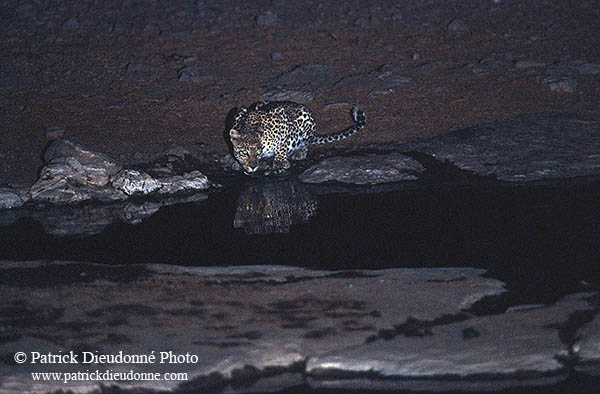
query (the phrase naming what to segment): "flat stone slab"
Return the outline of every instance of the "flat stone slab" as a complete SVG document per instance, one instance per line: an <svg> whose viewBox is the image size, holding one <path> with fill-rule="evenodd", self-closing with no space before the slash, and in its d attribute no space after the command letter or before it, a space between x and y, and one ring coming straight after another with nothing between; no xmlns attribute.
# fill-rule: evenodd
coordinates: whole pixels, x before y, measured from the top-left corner
<svg viewBox="0 0 600 394"><path fill-rule="evenodd" d="M600 175L600 119L580 119L560 114L531 114L510 120L494 122L458 131L407 147L433 156L438 160L447 161L464 170L468 170L483 176L494 176L503 181L517 182L569 178L583 176Z"/></svg>
<svg viewBox="0 0 600 394"><path fill-rule="evenodd" d="M550 376L559 379L569 372L562 360L569 356L569 347L559 339L559 330L574 312L590 310L592 306L586 300L587 295L572 295L551 306L531 309L527 308L498 315L477 317L455 323L424 324L417 321L406 321L396 326L396 330L371 338L364 344L332 352L324 356L310 358L307 362L306 371L312 387L348 387L369 389L388 388L411 390L443 390L498 389L513 385L541 384L537 378L544 376L547 383L551 382Z"/></svg>
<svg viewBox="0 0 600 394"><path fill-rule="evenodd" d="M576 370L594 375L600 376L600 297L596 296L589 299L596 308L596 313L593 317L592 321L586 324L577 331L577 340L574 347L578 361L577 365L575 367Z"/></svg>
<svg viewBox="0 0 600 394"><path fill-rule="evenodd" d="M270 266L203 268L152 265L142 266L108 266L82 263L0 262L0 318L3 322L1 358L12 361L17 352L23 352L27 358L23 364L0 363L0 393L42 393L64 390L86 393L98 388L98 381L78 380L66 383L54 381L33 381L31 372L66 372L109 370L116 372L159 373L174 372L187 374L187 380L165 380L125 382L107 379L103 384L115 384L127 392L142 388L157 390L186 389L190 392L225 391L253 392L283 388L304 383L304 361L365 344L366 340L410 318L426 321L435 321L452 315L462 320L471 316L465 311L483 297L504 292L504 284L496 280L482 277L483 270L463 268L421 269L392 269L377 271L315 271L292 267ZM149 355L153 352L157 361L136 363L114 360L105 364L81 363L85 355ZM35 353L69 354L72 350L79 358L79 364L30 363Z"/></svg>
<svg viewBox="0 0 600 394"><path fill-rule="evenodd" d="M407 156L397 153L388 153L386 154L368 154L344 157L338 156L327 158L313 165L303 172L299 177L302 182L309 183L339 182L349 184L355 184L359 185L370 184L377 184L413 180L419 179L416 175L426 169L417 161Z"/></svg>

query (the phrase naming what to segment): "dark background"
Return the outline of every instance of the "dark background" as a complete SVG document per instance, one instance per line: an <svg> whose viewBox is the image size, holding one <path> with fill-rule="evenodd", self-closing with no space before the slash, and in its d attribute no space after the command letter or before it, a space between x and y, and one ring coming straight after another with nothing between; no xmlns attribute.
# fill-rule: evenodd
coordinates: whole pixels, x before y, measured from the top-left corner
<svg viewBox="0 0 600 394"><path fill-rule="evenodd" d="M62 127L64 136L91 149L108 153L125 162L139 161L174 144L183 145L207 161L217 160L228 149L222 135L228 110L263 99L289 99L307 104L313 111L323 133L339 130L349 124L348 108L358 103L366 112L368 121L366 132L340 143L343 148L413 141L468 126L534 112L559 111L583 116L598 109L600 81L593 65L600 63L600 6L597 1L503 1L481 0L441 1L220 1L146 0L142 1L92 0L72 1L5 0L0 3L0 185L29 186L36 178L42 152L48 142L43 131L52 126ZM577 82L573 91L551 91L547 81L557 75Z"/></svg>

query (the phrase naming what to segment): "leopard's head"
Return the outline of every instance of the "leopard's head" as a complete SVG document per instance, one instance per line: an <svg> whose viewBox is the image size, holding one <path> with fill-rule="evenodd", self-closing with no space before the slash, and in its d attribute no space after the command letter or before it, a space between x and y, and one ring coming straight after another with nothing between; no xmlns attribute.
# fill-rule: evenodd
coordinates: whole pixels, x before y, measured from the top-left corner
<svg viewBox="0 0 600 394"><path fill-rule="evenodd" d="M237 129L232 128L229 133L233 147L234 158L241 164L245 173L249 175L256 172L259 168L259 161L262 151L262 145L259 137L251 133L240 133Z"/></svg>

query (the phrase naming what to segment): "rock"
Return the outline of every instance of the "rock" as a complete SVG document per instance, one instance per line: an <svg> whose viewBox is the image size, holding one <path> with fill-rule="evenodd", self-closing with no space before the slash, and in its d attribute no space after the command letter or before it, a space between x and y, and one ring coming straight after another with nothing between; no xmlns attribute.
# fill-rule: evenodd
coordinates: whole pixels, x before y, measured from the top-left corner
<svg viewBox="0 0 600 394"><path fill-rule="evenodd" d="M121 110L125 107L123 103L118 102L114 102L108 105L109 110L110 109L115 110Z"/></svg>
<svg viewBox="0 0 600 394"><path fill-rule="evenodd" d="M463 20L459 18L455 19L453 19L447 26L448 31L456 33L461 33L468 32L470 29L466 22Z"/></svg>
<svg viewBox="0 0 600 394"><path fill-rule="evenodd" d="M507 313L520 312L522 311L534 309L542 308L545 306L542 304L525 304L523 305L518 305L510 307L504 312Z"/></svg>
<svg viewBox="0 0 600 394"><path fill-rule="evenodd" d="M178 71L178 82L187 82L200 83L201 81L200 69L196 66L187 66L182 69Z"/></svg>
<svg viewBox="0 0 600 394"><path fill-rule="evenodd" d="M190 65L185 67L178 71L178 82L202 83L214 83L214 77L211 75L202 75L201 71L197 65Z"/></svg>
<svg viewBox="0 0 600 394"><path fill-rule="evenodd" d="M502 181L518 182L566 178L581 176L600 175L600 139L597 138L599 121L583 121L569 116L553 114L533 114L519 117L515 119L495 122L458 131L420 143L407 145L405 149L413 149L432 155L438 160L450 162L461 169L471 171L482 176L493 176Z"/></svg>
<svg viewBox="0 0 600 394"><path fill-rule="evenodd" d="M314 100L314 96L312 92L308 91L296 90L290 90L277 86L266 89L262 95L264 100L271 101L291 101L299 103L306 104Z"/></svg>
<svg viewBox="0 0 600 394"><path fill-rule="evenodd" d="M276 61L282 60L284 57L282 53L280 52L272 52L270 56L271 60Z"/></svg>
<svg viewBox="0 0 600 394"><path fill-rule="evenodd" d="M191 56L184 58L182 63L183 63L184 66L190 66L195 65L197 64L199 60L198 56L194 55L192 56Z"/></svg>
<svg viewBox="0 0 600 394"><path fill-rule="evenodd" d="M55 140L63 138L65 133L65 129L59 126L53 126L45 129L45 136L47 140Z"/></svg>
<svg viewBox="0 0 600 394"><path fill-rule="evenodd" d="M160 186L159 193L164 194L170 194L182 192L198 191L208 189L211 185L211 183L206 176L199 171L192 171L192 172L184 174L180 176L177 175L163 178L159 178Z"/></svg>
<svg viewBox="0 0 600 394"><path fill-rule="evenodd" d="M116 174L111 180L112 187L128 195L140 194L144 195L156 192L162 194L170 194L183 192L198 191L207 189L212 185L206 176L199 171L194 171L181 175L166 176L157 179L144 172L135 170L125 169Z"/></svg>
<svg viewBox="0 0 600 394"><path fill-rule="evenodd" d="M425 170L417 161L401 154L397 153L389 153L387 154L370 154L346 157L331 157L313 165L301 174L299 178L302 182L309 183L319 183L335 181L338 182L356 184L373 184L413 180L419 179L415 174Z"/></svg>
<svg viewBox="0 0 600 394"><path fill-rule="evenodd" d="M456 62L449 60L439 60L441 61L428 62L421 65L419 67L422 72L426 72L428 73L433 72L439 69L448 69L456 66Z"/></svg>
<svg viewBox="0 0 600 394"><path fill-rule="evenodd" d="M503 75L499 75L496 79L498 82L503 83L510 81L517 78L513 75L509 75L501 74Z"/></svg>
<svg viewBox="0 0 600 394"><path fill-rule="evenodd" d="M596 75L600 74L600 63L588 63L580 65L577 69L577 70L580 74L589 75Z"/></svg>
<svg viewBox="0 0 600 394"><path fill-rule="evenodd" d="M124 193L129 196L135 194L149 194L157 190L161 187L161 182L155 179L148 174L147 173L129 169L124 169L119 172L113 177L111 179L111 183L112 187L123 192Z"/></svg>
<svg viewBox="0 0 600 394"><path fill-rule="evenodd" d="M575 367L576 371L580 371L594 375L600 375L600 298L597 294L594 296L590 296L588 302L595 308L595 312L592 317L592 320L579 329L575 336L577 339L574 345L574 351L578 361Z"/></svg>
<svg viewBox="0 0 600 394"><path fill-rule="evenodd" d="M577 85L577 82L575 78L575 72L571 67L559 64L557 65L552 65L547 67L543 75L538 76L538 81L548 86L552 91L557 92L574 93Z"/></svg>
<svg viewBox="0 0 600 394"><path fill-rule="evenodd" d="M356 75L344 77L336 82L334 87L343 91L356 91L359 89L368 92L369 95L386 95L394 93L397 89L411 85L417 82L415 79L409 76L399 74L401 70L388 64L385 64L370 72L366 75Z"/></svg>
<svg viewBox="0 0 600 394"><path fill-rule="evenodd" d="M153 35L157 35L160 34L161 30L159 25L155 23L147 23L144 27L142 31L147 34Z"/></svg>
<svg viewBox="0 0 600 394"><path fill-rule="evenodd" d="M386 78L380 79L380 82L375 85L377 85L372 92L376 94L386 94L386 92L393 93L397 88L402 87L408 86L416 83L416 81L413 77L397 75L393 75Z"/></svg>
<svg viewBox="0 0 600 394"><path fill-rule="evenodd" d="M388 88L392 89L397 87L410 85L416 82L413 77L397 75L397 69L387 64L382 66L369 74L369 78L381 81L379 88Z"/></svg>
<svg viewBox="0 0 600 394"><path fill-rule="evenodd" d="M303 64L295 67L291 70L282 74L273 81L275 85L291 86L318 85L331 85L340 79L340 74L333 66L326 64Z"/></svg>
<svg viewBox="0 0 600 394"><path fill-rule="evenodd" d="M1 357L6 360L14 358L14 353L86 351L109 355L148 355L155 350L156 363L108 363L101 366L114 371L159 372L188 373L187 382L162 380L102 381L113 390L142 391L146 390L165 391L185 388L190 392L222 392L231 384L243 383L244 392L260 392L285 389L303 383L304 360L324 356L330 352L364 344L366 338L412 316L421 320L434 320L459 314L484 297L503 293L503 284L497 280L482 277L483 270L465 268L316 271L293 267L271 266L236 267L187 267L167 265L117 266L77 263L21 262L4 262L0 267L0 311L3 323ZM64 391L89 392L97 388L98 382L87 380L65 383L57 381L33 382L30 369L14 363L0 363L0 390L23 393ZM193 362L159 363L163 351L176 355L194 355ZM73 372L73 365L57 364L50 367L57 372Z"/></svg>
<svg viewBox="0 0 600 394"><path fill-rule="evenodd" d="M546 67L547 63L539 61L525 59L527 60L520 60L515 62L514 66L518 69L537 68L542 67Z"/></svg>
<svg viewBox="0 0 600 394"><path fill-rule="evenodd" d="M470 64L471 69L474 74L479 77L483 77L491 74L503 71L509 63L503 61L487 58Z"/></svg>
<svg viewBox="0 0 600 394"><path fill-rule="evenodd" d="M89 187L78 187L71 184L67 178L61 177L56 178L40 179L31 187L30 191L31 201L44 202L55 204L63 204L76 203L92 199L92 192Z"/></svg>
<svg viewBox="0 0 600 394"><path fill-rule="evenodd" d="M45 165L40 174L48 173L49 175L54 171L62 172L60 167L71 166L75 171L70 169L66 169L65 177L70 180L71 176L78 183L84 183L96 186L103 186L107 184L110 177L120 171L122 167L117 161L107 155L89 150L78 144L67 140L62 139L56 141L49 146L44 155ZM45 178L42 174L41 178Z"/></svg>
<svg viewBox="0 0 600 394"><path fill-rule="evenodd" d="M323 356L310 358L305 367L312 387L349 387L373 390L392 387L396 390L452 391L473 390L499 390L512 385L522 385L540 384L539 377L546 376L546 383L564 379L568 374L567 366L560 361L569 356L569 346L560 340L559 331L573 313L589 310L590 306L581 294L566 298L553 305L542 308L489 316L476 317L460 321L449 316L439 321L424 321L416 318L401 321L395 328L371 338L364 344L334 351ZM452 377L441 381L441 377Z"/></svg>
<svg viewBox="0 0 600 394"><path fill-rule="evenodd" d="M40 172L40 178L30 189L29 194L33 201L56 203L73 203L89 200L110 201L121 200L133 195L146 195L154 193L168 194L186 191L195 191L207 189L212 184L204 175L197 171L193 171L182 175L170 175L157 179L145 172L132 169L123 169L117 162L105 155L87 150L77 144L64 140L58 140L49 147L45 154L46 163ZM166 159L172 158L179 163L181 154L186 157L187 151L180 148L174 147L167 152Z"/></svg>
<svg viewBox="0 0 600 394"><path fill-rule="evenodd" d="M332 102L325 105L323 107L322 111L325 112L333 110L334 111L345 111L347 112L351 110L353 106L351 103L343 101L344 102Z"/></svg>
<svg viewBox="0 0 600 394"><path fill-rule="evenodd" d="M274 13L270 11L268 11L256 17L256 22L258 26L264 27L268 27L273 25L277 23L278 19L278 16Z"/></svg>
<svg viewBox="0 0 600 394"><path fill-rule="evenodd" d="M479 77L482 77L490 75L490 70L485 67L477 66L475 66L471 68L471 69L474 74Z"/></svg>
<svg viewBox="0 0 600 394"><path fill-rule="evenodd" d="M0 209L8 209L17 207L22 206L25 202L17 191L13 189L4 187L0 187Z"/></svg>
<svg viewBox="0 0 600 394"><path fill-rule="evenodd" d="M577 85L575 78L571 77L555 77L552 76L548 77L542 78L542 82L548 86L552 92L559 92L574 93Z"/></svg>
<svg viewBox="0 0 600 394"><path fill-rule="evenodd" d="M121 169L120 165L113 159L106 155L96 152L90 151L75 143L62 139L56 141L49 146L44 155L45 165L40 171L40 178L32 186L29 193L33 201L41 201L55 203L74 203L92 199L95 191L107 185L111 176Z"/></svg>
<svg viewBox="0 0 600 394"><path fill-rule="evenodd" d="M79 161L72 157L66 157L62 158L57 158L52 160L45 166L44 166L40 172L40 179L51 179L64 178L75 184L82 185L86 185L87 176L85 168ZM103 176L99 178L93 178L92 183L101 186L106 184Z"/></svg>

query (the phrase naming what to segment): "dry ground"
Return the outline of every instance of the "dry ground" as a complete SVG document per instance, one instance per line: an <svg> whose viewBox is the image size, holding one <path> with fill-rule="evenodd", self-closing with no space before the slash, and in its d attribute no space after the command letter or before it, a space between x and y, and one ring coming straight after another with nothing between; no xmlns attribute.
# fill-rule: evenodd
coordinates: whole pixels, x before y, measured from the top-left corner
<svg viewBox="0 0 600 394"><path fill-rule="evenodd" d="M600 74L578 71L578 66L600 64L600 5L595 1L479 1L371 2L361 7L358 2L310 1L293 5L276 1L257 2L251 6L236 2L146 1L62 4L7 1L0 8L7 17L0 43L0 185L24 186L34 182L46 143L45 128L60 125L68 138L126 161L143 159L176 143L214 160L229 149L223 136L226 116L232 108L268 98L280 90L302 99L313 111L324 132L336 131L350 122L348 107L358 104L367 112L367 131L341 143L346 147L401 143L426 138L469 126L530 113L559 111L583 116L600 108ZM550 65L577 82L573 91L553 91L543 80ZM300 75L289 72L301 65L324 65ZM524 67L518 61L535 61L538 66Z"/></svg>

